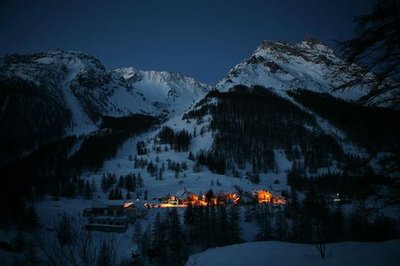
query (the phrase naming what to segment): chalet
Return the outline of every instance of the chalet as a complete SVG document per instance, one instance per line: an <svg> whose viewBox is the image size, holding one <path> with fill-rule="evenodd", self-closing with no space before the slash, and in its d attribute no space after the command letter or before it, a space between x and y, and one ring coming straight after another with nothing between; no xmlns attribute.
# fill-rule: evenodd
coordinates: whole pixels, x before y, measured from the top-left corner
<svg viewBox="0 0 400 266"><path fill-rule="evenodd" d="M191 193L186 190L179 190L176 194L176 198L181 202L182 202L188 199L189 197L190 199L190 197L192 193Z"/></svg>
<svg viewBox="0 0 400 266"><path fill-rule="evenodd" d="M277 205L286 204L286 200L284 197L275 195L270 192L266 190L262 190L263 189L256 191L257 190L252 191L252 196L257 199L257 200L259 204L266 203L271 203Z"/></svg>
<svg viewBox="0 0 400 266"><path fill-rule="evenodd" d="M198 197L198 196L193 193L189 192L185 190L180 190L174 195L172 195L168 194L165 198L164 196L163 202L168 204L175 205L184 204L189 205L187 204L197 205Z"/></svg>
<svg viewBox="0 0 400 266"><path fill-rule="evenodd" d="M133 220L137 217L142 215L142 210L138 210L131 201L119 200L110 200L107 202L96 200L92 202L92 207L88 208L83 211L83 216L88 218L88 222L85 227L88 230L102 231L109 232L124 232L127 228L129 221Z"/></svg>

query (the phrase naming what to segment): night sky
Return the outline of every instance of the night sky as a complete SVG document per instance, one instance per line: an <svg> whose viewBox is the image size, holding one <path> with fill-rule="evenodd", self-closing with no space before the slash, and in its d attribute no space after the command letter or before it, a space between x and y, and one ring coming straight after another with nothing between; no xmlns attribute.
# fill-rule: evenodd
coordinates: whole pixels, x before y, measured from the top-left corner
<svg viewBox="0 0 400 266"><path fill-rule="evenodd" d="M264 40L297 42L307 37L313 37L334 48L335 44L334 40L341 40L351 37L354 29L353 16L369 13L375 0L244 0L240 1L232 0L146 0L128 1L96 0L38 1L0 0L0 54L38 52L59 48L84 52L99 58L108 69L129 66L144 70L166 70L186 74L206 83L214 84L225 76L230 69L246 57Z"/></svg>

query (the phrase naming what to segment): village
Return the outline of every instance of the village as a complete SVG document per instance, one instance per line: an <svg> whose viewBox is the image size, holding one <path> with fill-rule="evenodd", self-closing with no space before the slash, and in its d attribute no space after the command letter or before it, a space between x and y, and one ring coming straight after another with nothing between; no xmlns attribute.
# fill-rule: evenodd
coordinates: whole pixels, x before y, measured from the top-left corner
<svg viewBox="0 0 400 266"><path fill-rule="evenodd" d="M282 196L275 195L266 190L261 190L249 192L242 192L240 196L236 193L225 192L221 191L216 194L211 190L201 196L186 190L181 190L174 194L168 194L161 198L153 198L151 201L143 203L143 201L138 199L135 202L131 200L109 200L106 202L99 200L94 200L91 207L83 210L83 216L87 218L87 223L84 227L88 230L95 231L123 233L125 232L129 224L138 219L145 217L149 209L158 208L185 208L189 206L196 206L200 207L229 205L233 206L242 205L269 204L278 205L282 205L286 204L286 199Z"/></svg>

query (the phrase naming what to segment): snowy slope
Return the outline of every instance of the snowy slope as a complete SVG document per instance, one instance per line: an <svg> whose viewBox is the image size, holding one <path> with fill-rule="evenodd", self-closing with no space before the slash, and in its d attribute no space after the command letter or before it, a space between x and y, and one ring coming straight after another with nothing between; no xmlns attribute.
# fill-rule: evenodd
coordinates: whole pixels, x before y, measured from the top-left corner
<svg viewBox="0 0 400 266"><path fill-rule="evenodd" d="M72 116L72 123L69 134L73 135L88 134L96 130L97 128L93 122L84 111L79 100L73 93L70 88L70 85L77 76L78 72L84 71L85 67L84 63L80 60L73 59L71 62L64 62L68 69L68 73L65 78L61 82L61 91L64 97L65 103L69 108L71 112ZM41 58L39 62L43 62L43 58ZM50 60L46 62L51 62Z"/></svg>
<svg viewBox="0 0 400 266"><path fill-rule="evenodd" d="M393 240L380 243L355 243L349 242L330 244L326 244L326 259L322 260L317 250L313 245L279 242L251 242L218 248L210 249L202 253L191 256L186 264L188 266L194 265L199 266L205 265L209 266L218 265L229 265L233 266L252 265L291 266L300 266L305 265L309 266L326 265L344 266L348 265L362 266L366 265L373 266L387 265L385 266L399 265L400 261L400 240Z"/></svg>
<svg viewBox="0 0 400 266"><path fill-rule="evenodd" d="M236 85L240 84L248 86L259 85L277 90L291 90L299 88L306 89L318 92L324 92L346 100L357 100L367 92L359 87L355 87L347 91L340 91L332 92L333 87L342 81L350 78L349 74L344 72L339 75L334 75L335 71L343 64L342 60L335 56L333 50L313 40L306 40L298 44L292 44L280 42L273 42L265 41L253 52L251 56L240 63L233 68L224 79L219 82L216 86L220 91L225 91Z"/></svg>
<svg viewBox="0 0 400 266"><path fill-rule="evenodd" d="M110 93L109 101L113 107L109 112L110 115L117 115L135 113L141 113L172 116L172 114L179 113L186 109L193 103L199 101L210 88L210 87L192 78L181 75L176 73L151 71L143 71L137 70L131 67L126 68L121 68L117 69L112 72L113 81L112 90Z"/></svg>
<svg viewBox="0 0 400 266"><path fill-rule="evenodd" d="M332 125L332 124L298 102L287 94L288 91L299 89L305 89L320 93L327 93L335 97L348 101L356 101L366 94L367 90L360 86L355 86L347 90L333 91L333 88L345 81L349 80L357 70L357 66L352 66L352 74L344 71L337 75L338 69L342 68L345 62L334 54L334 51L328 47L312 39L308 39L296 44L291 44L284 42L275 42L265 41L247 58L233 68L224 79L217 83L216 88L221 91L226 91L237 85L244 85L249 87L257 85L273 90L278 95L293 103L299 107L305 112L314 116L319 127L324 133L333 137L342 148L344 153L364 157L368 156L367 152L362 148L351 142L343 132Z"/></svg>

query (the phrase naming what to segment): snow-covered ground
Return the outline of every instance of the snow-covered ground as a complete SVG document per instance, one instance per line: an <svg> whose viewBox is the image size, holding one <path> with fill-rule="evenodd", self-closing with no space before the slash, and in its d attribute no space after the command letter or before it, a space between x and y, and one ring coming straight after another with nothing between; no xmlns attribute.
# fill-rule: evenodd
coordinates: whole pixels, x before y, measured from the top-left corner
<svg viewBox="0 0 400 266"><path fill-rule="evenodd" d="M317 265L347 266L351 265L358 266L392 266L400 265L400 239L379 243L348 242L329 244L326 245L326 256L325 260L322 259L317 250L313 245L270 241L266 242L251 242L223 247L210 249L204 252L190 256L186 266L213 266L228 265L232 266L253 265L284 266L319 266Z"/></svg>

